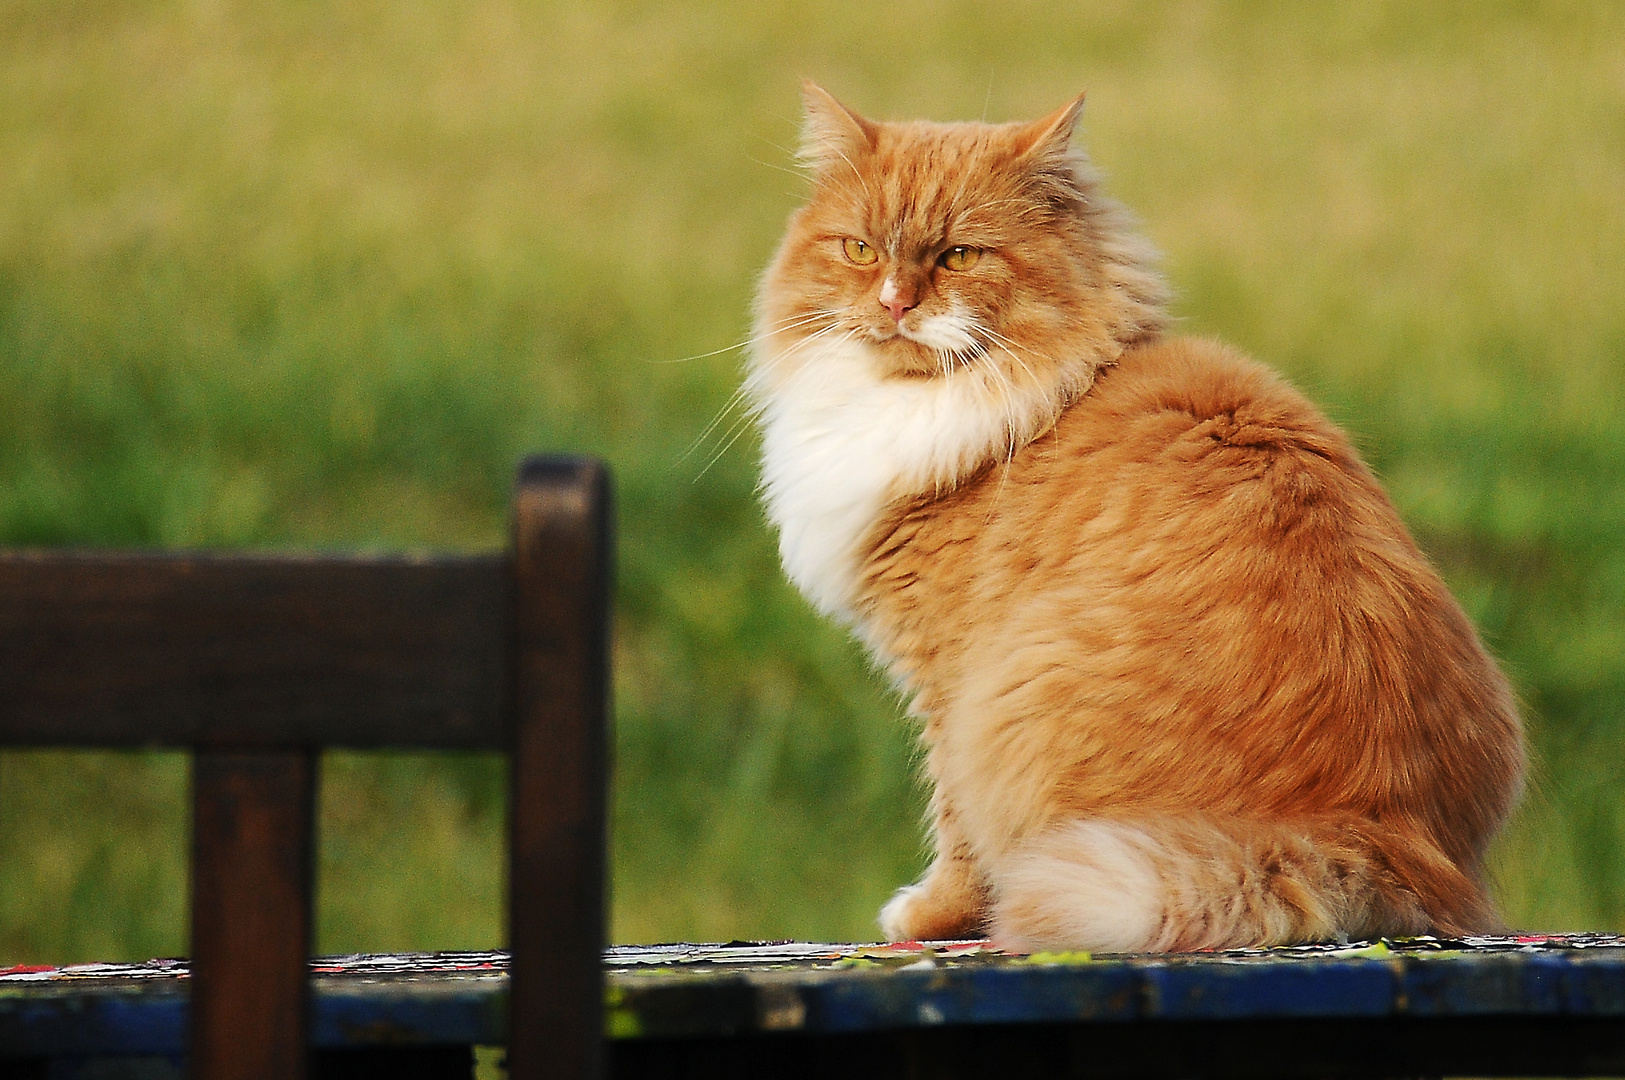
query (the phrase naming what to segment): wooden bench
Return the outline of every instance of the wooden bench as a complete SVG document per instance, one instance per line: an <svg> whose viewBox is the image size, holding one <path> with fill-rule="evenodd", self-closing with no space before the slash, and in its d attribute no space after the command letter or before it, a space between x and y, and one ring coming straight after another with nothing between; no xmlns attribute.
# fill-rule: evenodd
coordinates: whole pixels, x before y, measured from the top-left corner
<svg viewBox="0 0 1625 1080"><path fill-rule="evenodd" d="M0 553L0 746L171 747L192 749L193 834L189 1046L192 1075L200 1080L294 1080L307 1072L315 756L321 747L505 750L510 759L510 1072L515 1078L596 1077L601 1073L601 1007L611 514L608 474L598 462L535 458L521 465L513 497L511 550L491 557L414 558L25 551ZM18 1053L0 1038L0 1056Z"/></svg>
<svg viewBox="0 0 1625 1080"><path fill-rule="evenodd" d="M862 946L791 943L614 947L605 953L609 1075L622 1079L869 1078L1214 1076L1625 1075L1625 936L1544 935L1450 941L1427 939L1230 953L1098 958L1072 954L1013 957L990 952L979 942ZM317 961L312 975L314 1043L327 1076L467 1080L471 1046L500 1044L509 1037L507 953L446 953L433 955L329 957ZM179 1078L186 1005L184 964L168 961L0 974L0 1053L96 1066L96 1077Z"/></svg>

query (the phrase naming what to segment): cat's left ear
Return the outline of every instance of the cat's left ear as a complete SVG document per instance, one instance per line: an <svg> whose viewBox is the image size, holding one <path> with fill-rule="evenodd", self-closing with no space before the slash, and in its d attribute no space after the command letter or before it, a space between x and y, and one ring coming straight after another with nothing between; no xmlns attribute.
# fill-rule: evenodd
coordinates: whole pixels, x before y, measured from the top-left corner
<svg viewBox="0 0 1625 1080"><path fill-rule="evenodd" d="M1034 161L1055 160L1065 157L1068 153L1075 128L1084 105L1085 95L1080 93L1075 99L1048 115L1023 126L1017 134L1017 157Z"/></svg>

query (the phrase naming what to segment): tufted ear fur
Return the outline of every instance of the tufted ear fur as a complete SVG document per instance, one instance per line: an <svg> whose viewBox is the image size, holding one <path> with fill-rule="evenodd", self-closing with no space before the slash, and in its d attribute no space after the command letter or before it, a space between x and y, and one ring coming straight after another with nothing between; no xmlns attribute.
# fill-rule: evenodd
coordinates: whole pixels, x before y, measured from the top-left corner
<svg viewBox="0 0 1625 1080"><path fill-rule="evenodd" d="M1072 133L1077 127L1077 119L1084 111L1084 96L1079 94L1054 112L1024 125L1016 133L1016 156L1040 171L1070 166L1066 163L1072 155Z"/></svg>
<svg viewBox="0 0 1625 1080"><path fill-rule="evenodd" d="M1079 96L1050 114L1017 129L1015 136L1015 158L1024 165L1034 184L1033 194L1056 208L1074 208L1087 198L1085 187L1079 183L1079 167L1083 159L1080 152L1073 149L1071 142L1084 102L1084 94Z"/></svg>
<svg viewBox="0 0 1625 1080"><path fill-rule="evenodd" d="M804 124L800 157L820 174L842 164L856 169L855 160L873 148L877 129L875 124L842 104L830 94L811 80L803 80Z"/></svg>
<svg viewBox="0 0 1625 1080"><path fill-rule="evenodd" d="M1036 165L1064 160L1071 152L1071 140L1084 105L1085 95L1080 93L1076 98L1049 114L1025 125L1017 134L1017 156L1027 158Z"/></svg>

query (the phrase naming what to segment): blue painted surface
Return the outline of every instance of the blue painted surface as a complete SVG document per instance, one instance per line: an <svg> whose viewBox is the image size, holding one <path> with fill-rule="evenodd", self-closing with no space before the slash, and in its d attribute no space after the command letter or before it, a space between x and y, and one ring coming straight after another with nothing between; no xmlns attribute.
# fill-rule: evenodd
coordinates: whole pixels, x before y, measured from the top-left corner
<svg viewBox="0 0 1625 1080"><path fill-rule="evenodd" d="M1300 1017L1334 1016L1365 1017L1386 1015L1396 1011L1396 993L1400 978L1396 962L1377 960L1321 960L1295 963L1189 963L1148 966L1141 971L1148 990L1144 1015L1172 1019L1235 1019L1261 1016Z"/></svg>
<svg viewBox="0 0 1625 1080"><path fill-rule="evenodd" d="M143 987L136 991L126 988L87 993L0 993L0 1057L45 1057L67 1054L163 1055L182 1051L186 1043L188 1001L183 991Z"/></svg>
<svg viewBox="0 0 1625 1080"><path fill-rule="evenodd" d="M1495 939L1495 945L1415 942L1364 949L1309 948L1248 954L1036 959L1003 956L972 943L944 948L798 945L673 946L612 949L606 958L609 974L608 1027L618 1037L733 1034L754 1031L851 1032L948 1025L1078 1021L1101 1022L1480 1016L1625 1018L1625 940L1592 936L1583 939ZM313 1041L322 1048L415 1044L500 1044L506 1040L506 957L500 954L441 954L432 956L330 958L317 963L313 983ZM70 1055L171 1055L185 1052L188 980L182 963L155 961L153 965L0 974L0 1058Z"/></svg>
<svg viewBox="0 0 1625 1080"><path fill-rule="evenodd" d="M702 956L686 945L680 962L664 958L658 947L615 970L611 1028L624 1035L703 1036L744 1029L846 1032L955 1024L1089 1022L1357 1019L1495 1016L1545 1017L1580 1016L1625 1018L1625 938L1588 935L1531 939L1474 939L1473 943L1424 940L1342 948L1317 947L1244 953L1127 957L1058 957L1054 963L975 952L926 957L917 950L849 969L816 960L817 946L808 946L803 959L740 967L726 950ZM752 1000L740 1005L742 989Z"/></svg>
<svg viewBox="0 0 1625 1080"><path fill-rule="evenodd" d="M1118 1020L1132 1018L1141 1008L1145 991L1140 973L1127 965L1095 964L1084 966L1069 966L1010 968L992 966L971 972L966 982L972 997L964 1014L964 1023L1005 1023L1044 1019Z"/></svg>
<svg viewBox="0 0 1625 1080"><path fill-rule="evenodd" d="M1596 1011L1570 991L1571 960L1559 954L1518 953L1486 956L1419 956L1406 965L1404 978L1405 1010L1414 1015L1481 1015L1492 1014L1555 1015L1565 1013L1588 1013Z"/></svg>
<svg viewBox="0 0 1625 1080"><path fill-rule="evenodd" d="M481 983L457 982L439 985L432 981L383 987L323 987L315 996L311 1039L318 1048L336 1048L372 1045L427 1044L483 1044L504 1042L506 1027L506 981L488 980Z"/></svg>

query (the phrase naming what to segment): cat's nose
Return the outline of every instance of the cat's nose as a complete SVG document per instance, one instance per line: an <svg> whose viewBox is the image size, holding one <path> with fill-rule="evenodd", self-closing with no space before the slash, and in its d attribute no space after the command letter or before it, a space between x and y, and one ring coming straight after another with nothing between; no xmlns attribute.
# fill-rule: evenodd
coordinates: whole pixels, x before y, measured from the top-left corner
<svg viewBox="0 0 1625 1080"><path fill-rule="evenodd" d="M890 313L894 321L900 323L904 316L917 305L917 296L913 287L900 287L894 278L886 278L879 295L879 301Z"/></svg>

